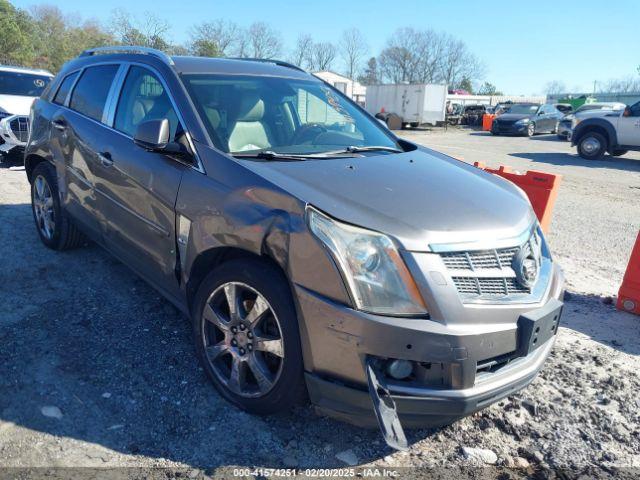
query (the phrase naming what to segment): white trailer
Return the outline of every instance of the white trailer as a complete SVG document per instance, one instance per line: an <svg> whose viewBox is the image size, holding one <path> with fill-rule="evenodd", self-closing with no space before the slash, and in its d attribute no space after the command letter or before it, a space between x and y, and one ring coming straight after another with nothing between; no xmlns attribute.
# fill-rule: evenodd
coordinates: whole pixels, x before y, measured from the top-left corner
<svg viewBox="0 0 640 480"><path fill-rule="evenodd" d="M398 122L402 126L408 125L416 127L422 124L434 124L445 121L447 89L447 85L429 84L389 84L387 85L379 85L367 86L367 92L365 104L366 110L373 115L382 114L377 117L386 120L388 125L392 128L393 115L399 117Z"/></svg>

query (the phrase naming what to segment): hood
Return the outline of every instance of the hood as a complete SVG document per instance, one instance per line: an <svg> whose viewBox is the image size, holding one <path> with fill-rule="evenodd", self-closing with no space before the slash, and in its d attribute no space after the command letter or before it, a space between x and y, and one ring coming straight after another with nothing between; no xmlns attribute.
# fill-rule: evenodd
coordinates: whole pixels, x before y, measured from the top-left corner
<svg viewBox="0 0 640 480"><path fill-rule="evenodd" d="M15 115L29 115L30 108L36 97L11 95L0 94L0 110Z"/></svg>
<svg viewBox="0 0 640 480"><path fill-rule="evenodd" d="M582 119L586 118L599 117L604 117L608 116L615 117L621 116L625 110L598 109L593 110L586 110L582 112L574 113L575 117Z"/></svg>
<svg viewBox="0 0 640 480"><path fill-rule="evenodd" d="M514 114L506 113L496 117L499 119L505 121L512 121L510 122L516 121L527 118L531 118L535 115L533 114Z"/></svg>
<svg viewBox="0 0 640 480"><path fill-rule="evenodd" d="M536 219L528 201L522 192L510 182L449 157L427 149L421 148L407 153L293 162L265 162L241 161L245 166L304 202L308 203L342 221L384 233L393 237L408 251L429 251L429 244L453 243L511 238L523 233Z"/></svg>

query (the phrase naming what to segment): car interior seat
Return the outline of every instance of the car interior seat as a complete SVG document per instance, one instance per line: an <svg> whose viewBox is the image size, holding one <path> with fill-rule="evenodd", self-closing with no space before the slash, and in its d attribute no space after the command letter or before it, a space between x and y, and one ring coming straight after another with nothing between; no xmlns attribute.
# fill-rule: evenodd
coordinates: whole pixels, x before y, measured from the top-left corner
<svg viewBox="0 0 640 480"><path fill-rule="evenodd" d="M262 98L255 92L245 92L238 96L240 98L235 117L235 121L229 132L228 142L229 152L235 152L253 150L266 149L272 146L272 137L268 124L264 121L265 109L265 104Z"/></svg>

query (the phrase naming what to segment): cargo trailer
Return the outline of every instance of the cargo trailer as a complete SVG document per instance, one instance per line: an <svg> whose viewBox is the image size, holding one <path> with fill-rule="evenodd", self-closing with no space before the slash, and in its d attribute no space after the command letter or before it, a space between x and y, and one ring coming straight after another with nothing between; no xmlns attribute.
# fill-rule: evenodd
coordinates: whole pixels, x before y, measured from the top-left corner
<svg viewBox="0 0 640 480"><path fill-rule="evenodd" d="M385 121L390 128L397 129L407 126L416 127L425 124L435 125L440 122L444 122L446 111L446 99L448 91L446 85L430 84L390 84L367 86L367 90L365 107L368 112Z"/></svg>

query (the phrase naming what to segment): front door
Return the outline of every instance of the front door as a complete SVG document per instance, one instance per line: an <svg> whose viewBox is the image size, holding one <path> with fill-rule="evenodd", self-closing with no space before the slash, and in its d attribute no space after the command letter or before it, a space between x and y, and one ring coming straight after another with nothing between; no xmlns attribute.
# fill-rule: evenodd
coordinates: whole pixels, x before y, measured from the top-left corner
<svg viewBox="0 0 640 480"><path fill-rule="evenodd" d="M629 115L619 117L618 122L618 143L625 146L640 147L640 102L637 102L629 108Z"/></svg>
<svg viewBox="0 0 640 480"><path fill-rule="evenodd" d="M178 285L176 277L175 204L182 175L189 165L163 154L148 151L134 143L133 139L137 126L144 121L166 118L170 121L173 139L183 132L167 91L155 73L141 66L131 65L126 75L115 110L113 129L109 129L100 173L97 177L96 189L106 221L104 236L105 242L110 249L152 283L171 295L178 295Z"/></svg>

